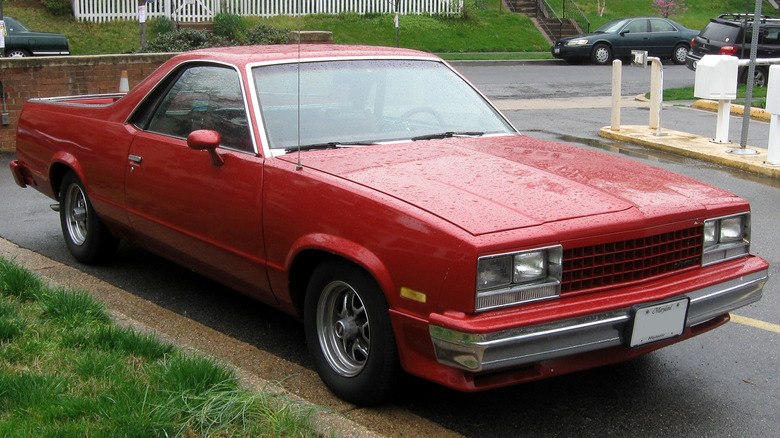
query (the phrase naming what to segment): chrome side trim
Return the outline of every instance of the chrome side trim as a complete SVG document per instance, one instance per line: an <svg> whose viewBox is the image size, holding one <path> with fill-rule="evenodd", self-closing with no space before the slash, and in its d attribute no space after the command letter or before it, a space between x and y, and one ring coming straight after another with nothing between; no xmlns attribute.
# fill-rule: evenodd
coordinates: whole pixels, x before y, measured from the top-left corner
<svg viewBox="0 0 780 438"><path fill-rule="evenodd" d="M430 324L429 329L437 359L442 364L473 372L490 371L606 348L623 344L626 329L631 320L631 307L612 311L538 325L482 334L465 333ZM690 297L686 327L691 327L760 300L763 288L768 278L768 269L680 295Z"/></svg>

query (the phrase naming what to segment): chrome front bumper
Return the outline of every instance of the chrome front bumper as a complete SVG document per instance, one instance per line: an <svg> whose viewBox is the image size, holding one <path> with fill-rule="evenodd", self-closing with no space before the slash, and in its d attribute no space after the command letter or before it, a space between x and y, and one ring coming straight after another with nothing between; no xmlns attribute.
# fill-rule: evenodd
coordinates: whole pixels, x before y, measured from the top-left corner
<svg viewBox="0 0 780 438"><path fill-rule="evenodd" d="M632 311L630 307L607 312L543 324L483 334L465 333L430 324L429 329L438 362L442 364L473 372L497 370L625 344L626 327L631 323ZM761 298L763 287L768 278L768 269L681 295L691 299L685 325L691 327L755 302Z"/></svg>

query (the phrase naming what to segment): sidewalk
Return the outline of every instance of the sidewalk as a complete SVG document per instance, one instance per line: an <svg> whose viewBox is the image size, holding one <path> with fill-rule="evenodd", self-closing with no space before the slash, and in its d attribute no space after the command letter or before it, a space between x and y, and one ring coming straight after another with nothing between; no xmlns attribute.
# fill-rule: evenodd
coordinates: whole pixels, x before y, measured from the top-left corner
<svg viewBox="0 0 780 438"><path fill-rule="evenodd" d="M657 130L651 130L648 126L624 125L617 130L612 130L610 125L600 129L599 135L605 138L632 143L655 149L738 169L773 178L780 178L780 165L772 165L767 163L768 153L766 146L760 147L747 146L745 147L758 153L737 153L729 152L740 149L740 144L729 143L723 144L714 142L712 138L662 128L659 136ZM706 100L699 100L692 103L690 107L716 112L718 107L717 102ZM759 108L751 108L751 116L757 119L770 120L770 114ZM745 107L740 105L731 105L731 115L744 115Z"/></svg>
<svg viewBox="0 0 780 438"><path fill-rule="evenodd" d="M748 148L758 151L758 154L744 155L729 153L729 150L741 148L739 144L721 144L715 143L709 138L683 132L666 129L662 129L663 135L657 135L657 130L651 130L648 126L624 125L614 132L609 125L600 129L599 135L605 138L632 143L647 147L677 154L742 170L773 178L780 178L780 166L772 166L766 163L767 155L767 150L748 146Z"/></svg>
<svg viewBox="0 0 780 438"><path fill-rule="evenodd" d="M657 130L651 130L648 125L622 124L619 130L612 130L610 126L601 127L598 134L602 138L635 144L641 146L733 168L772 178L780 179L780 166L773 166L766 163L767 155L768 137L752 135L753 144L749 143L747 147L759 153L751 155L734 154L727 151L740 148L740 144L734 142L723 144L713 142L711 137L703 135L710 131L715 134L717 102L701 101L690 102L664 102L664 113L684 104L684 108L700 111L697 119L706 119L706 124L699 120L693 120L693 115L683 117L684 120L664 120L661 124L661 135L657 135ZM598 120L609 121L608 113L611 109L611 97L599 97L548 99L512 99L498 100L494 102L501 111L516 111L531 110L548 117L551 113L578 110L587 111L597 108L601 114ZM639 97L622 97L621 102L621 109L649 108L649 101ZM763 111L754 109L751 113L756 121L768 121L769 115ZM732 116L741 116L744 108L738 105L732 105ZM712 116L701 116L701 110L712 111ZM678 129L690 129L698 134L684 132ZM759 131L765 131L767 125L763 125ZM732 119L731 124L736 125L737 120ZM576 116L584 113L575 111ZM670 128L669 125L677 127L677 130Z"/></svg>

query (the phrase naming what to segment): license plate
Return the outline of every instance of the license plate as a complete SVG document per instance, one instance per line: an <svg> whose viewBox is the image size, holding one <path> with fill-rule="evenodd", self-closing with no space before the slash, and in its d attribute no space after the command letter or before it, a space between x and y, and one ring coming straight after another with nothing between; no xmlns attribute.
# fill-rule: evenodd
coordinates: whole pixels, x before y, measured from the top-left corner
<svg viewBox="0 0 780 438"><path fill-rule="evenodd" d="M553 50L555 54L561 53L560 52L560 48L554 48Z"/></svg>
<svg viewBox="0 0 780 438"><path fill-rule="evenodd" d="M688 297L677 300L643 307L639 307L634 310L633 321L630 339L629 347L635 347L671 338L681 335L684 329L689 302Z"/></svg>

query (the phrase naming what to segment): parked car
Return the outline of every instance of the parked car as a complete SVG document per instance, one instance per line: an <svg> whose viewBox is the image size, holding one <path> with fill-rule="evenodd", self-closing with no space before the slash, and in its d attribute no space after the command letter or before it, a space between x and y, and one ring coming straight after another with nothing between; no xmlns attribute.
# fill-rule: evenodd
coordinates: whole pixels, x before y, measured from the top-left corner
<svg viewBox="0 0 780 438"><path fill-rule="evenodd" d="M66 36L58 33L38 32L33 31L28 28L22 23L14 18L6 16L3 18L5 25L6 32L4 57L11 57L45 56L58 55L69 55L70 53L68 40Z"/></svg>
<svg viewBox="0 0 780 438"><path fill-rule="evenodd" d="M742 59L749 59L750 55L754 18L754 14L740 14L732 13L720 15L716 18L712 18L699 35L694 38L691 42L692 49L686 57L686 64L691 70L695 70L698 62L705 54L727 55L736 56ZM757 58L780 58L780 19L762 16L759 23L759 31L757 53ZM754 76L754 85L763 87L768 85L769 65L756 65ZM742 67L739 72L739 82L747 83L748 68Z"/></svg>
<svg viewBox="0 0 780 438"><path fill-rule="evenodd" d="M522 136L492 104L444 61L433 55L406 49L329 45L274 45L197 50L177 55L126 94L30 99L23 108L17 129L17 159L10 164L18 185L35 189L56 200L66 246L79 263L100 263L110 259L119 238L138 244L301 319L313 363L325 383L337 395L356 404L379 403L391 393L401 370L458 390L476 391L534 380L626 360L697 335L726 323L732 310L759 300L768 274L768 262L750 253L750 204L723 190L661 169L606 153Z"/></svg>
<svg viewBox="0 0 780 438"><path fill-rule="evenodd" d="M592 33L564 38L556 41L551 49L553 56L571 62L581 60L590 59L593 63L601 65L608 64L615 58L630 58L632 50L642 50L647 51L649 56L653 56L661 58L670 58L676 64L684 64L691 40L699 31L689 29L670 19L655 17L632 17L613 20L608 22L601 26Z"/></svg>

